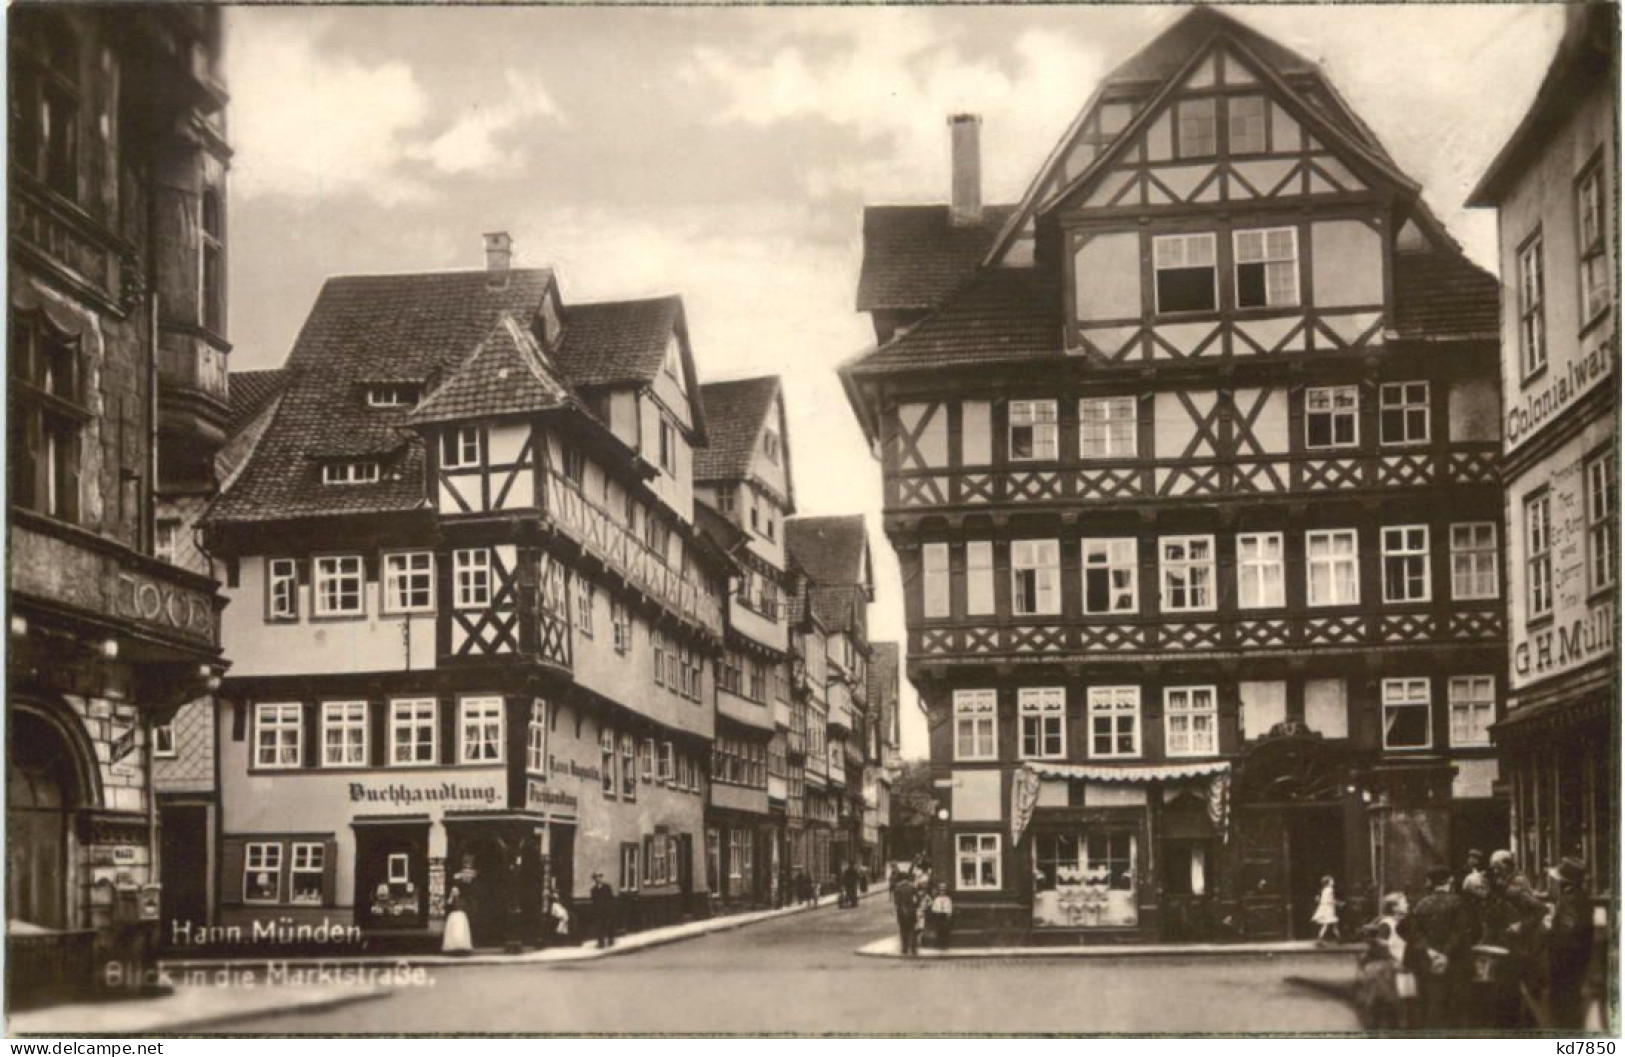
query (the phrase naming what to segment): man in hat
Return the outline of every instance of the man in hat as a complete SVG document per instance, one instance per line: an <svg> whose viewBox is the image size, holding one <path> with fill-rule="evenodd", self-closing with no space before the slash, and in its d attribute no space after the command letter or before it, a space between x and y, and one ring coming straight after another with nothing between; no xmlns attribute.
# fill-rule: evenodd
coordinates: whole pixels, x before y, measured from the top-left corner
<svg viewBox="0 0 1625 1057"><path fill-rule="evenodd" d="M1583 1030L1585 1026L1584 985L1591 957L1593 941L1592 909L1586 887L1586 866L1579 858L1567 856L1548 872L1551 883L1552 911L1547 940L1549 1028Z"/></svg>
<svg viewBox="0 0 1625 1057"><path fill-rule="evenodd" d="M1451 869L1443 865L1430 868L1427 875L1430 892L1417 905L1407 921L1410 929L1408 956L1416 976L1423 1028L1440 1029L1459 1026L1464 1015L1470 979L1470 951L1477 938L1472 932L1469 912L1453 889L1455 878Z"/></svg>
<svg viewBox="0 0 1625 1057"><path fill-rule="evenodd" d="M615 895L611 886L607 884L602 873L595 871L592 875L592 885L590 889L590 898L593 911L593 921L599 948L613 947L615 931Z"/></svg>

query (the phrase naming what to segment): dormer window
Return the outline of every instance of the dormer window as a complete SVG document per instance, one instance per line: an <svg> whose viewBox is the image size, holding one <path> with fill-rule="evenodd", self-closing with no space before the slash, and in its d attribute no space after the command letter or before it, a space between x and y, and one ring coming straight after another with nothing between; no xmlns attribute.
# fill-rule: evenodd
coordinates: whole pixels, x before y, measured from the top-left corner
<svg viewBox="0 0 1625 1057"><path fill-rule="evenodd" d="M330 462L322 465L322 480L324 484L331 485L374 483L380 480L380 464L374 460Z"/></svg>
<svg viewBox="0 0 1625 1057"><path fill-rule="evenodd" d="M418 401L419 390L417 385L404 383L391 383L387 384L374 384L366 387L366 406L377 408L389 408L414 407Z"/></svg>

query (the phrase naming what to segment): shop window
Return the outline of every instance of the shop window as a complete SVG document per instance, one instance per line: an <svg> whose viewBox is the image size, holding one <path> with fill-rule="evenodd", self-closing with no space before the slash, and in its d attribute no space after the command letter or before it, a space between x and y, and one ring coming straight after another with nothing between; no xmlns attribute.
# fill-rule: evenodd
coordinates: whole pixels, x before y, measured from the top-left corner
<svg viewBox="0 0 1625 1057"><path fill-rule="evenodd" d="M922 546L923 616L928 619L951 616L950 593L949 548L947 543L927 543Z"/></svg>
<svg viewBox="0 0 1625 1057"><path fill-rule="evenodd" d="M1526 380L1543 370L1548 362L1545 335L1543 241L1538 229L1518 250L1517 266L1520 358L1522 376Z"/></svg>
<svg viewBox="0 0 1625 1057"><path fill-rule="evenodd" d="M1002 875L1000 856L1001 838L1000 834L957 834L956 838L957 886L960 890L996 890L1002 887L1001 879Z"/></svg>
<svg viewBox="0 0 1625 1057"><path fill-rule="evenodd" d="M81 429L91 416L82 403L77 341L50 325L43 315L16 313L12 322L9 503L64 521L77 521L80 513Z"/></svg>
<svg viewBox="0 0 1625 1057"><path fill-rule="evenodd" d="M460 761L465 764L501 762L503 755L503 700L499 697L475 697L459 699L461 741Z"/></svg>
<svg viewBox="0 0 1625 1057"><path fill-rule="evenodd" d="M1454 523L1451 527L1451 559L1452 597L1456 600L1485 600L1498 598L1499 592L1499 574L1498 527L1495 522Z"/></svg>
<svg viewBox="0 0 1625 1057"><path fill-rule="evenodd" d="M1289 227L1267 229L1239 230L1233 233L1235 295L1237 308L1290 307L1300 304L1297 229Z"/></svg>
<svg viewBox="0 0 1625 1057"><path fill-rule="evenodd" d="M526 764L528 773L545 776L547 772L548 707L547 701L534 698L527 728L527 741Z"/></svg>
<svg viewBox="0 0 1625 1057"><path fill-rule="evenodd" d="M1284 584L1284 549L1282 533L1243 533L1236 536L1237 558L1238 606L1243 609L1280 607L1285 605Z"/></svg>
<svg viewBox="0 0 1625 1057"><path fill-rule="evenodd" d="M1306 551L1308 586L1308 606L1352 605L1359 603L1358 550L1356 529L1338 529L1334 530L1311 531L1306 534Z"/></svg>
<svg viewBox="0 0 1625 1057"><path fill-rule="evenodd" d="M1083 399L1079 401L1079 427L1080 457L1084 459L1127 459L1135 457L1137 450L1137 422L1136 399L1130 395L1113 397Z"/></svg>
<svg viewBox="0 0 1625 1057"><path fill-rule="evenodd" d="M1307 448L1333 448L1354 447L1358 445L1358 419L1359 403L1358 388L1354 386L1337 386L1333 387L1310 387L1305 392L1305 443Z"/></svg>
<svg viewBox="0 0 1625 1057"><path fill-rule="evenodd" d="M281 903L282 844L274 842L251 842L245 845L243 888L243 900L248 903Z"/></svg>
<svg viewBox="0 0 1625 1057"><path fill-rule="evenodd" d="M322 704L323 767L344 767L365 766L368 760L367 745L367 705L365 701L327 701Z"/></svg>
<svg viewBox="0 0 1625 1057"><path fill-rule="evenodd" d="M492 593L492 571L491 552L488 548L458 549L453 552L455 600L456 609L463 610L482 608L490 605Z"/></svg>
<svg viewBox="0 0 1625 1057"><path fill-rule="evenodd" d="M1606 213L1608 197L1605 193L1603 166L1600 157L1590 163L1576 184L1581 305L1581 325L1587 325L1607 309L1611 301L1610 288L1612 272L1608 265L1606 238L1608 228Z"/></svg>
<svg viewBox="0 0 1625 1057"><path fill-rule="evenodd" d="M291 845L292 857L290 876L290 902L296 904L319 905L324 902L325 846L321 843L296 843Z"/></svg>
<svg viewBox="0 0 1625 1057"><path fill-rule="evenodd" d="M1058 540L1018 540L1011 543L1012 612L1018 616L1059 614L1061 610L1060 585L1060 546Z"/></svg>
<svg viewBox="0 0 1625 1057"><path fill-rule="evenodd" d="M955 759L960 761L997 760L996 720L997 716L996 691L990 690L955 690L953 697L955 720Z"/></svg>
<svg viewBox="0 0 1625 1057"><path fill-rule="evenodd" d="M1094 758L1132 758L1140 755L1140 694L1138 686L1089 687L1088 694L1088 708L1090 723L1090 755Z"/></svg>
<svg viewBox="0 0 1625 1057"><path fill-rule="evenodd" d="M1135 884L1137 841L1134 833L1125 830L1095 829L1079 831L1036 832L1034 842L1035 890L1033 917L1035 925L1077 928L1118 928L1135 926L1138 920Z"/></svg>
<svg viewBox="0 0 1625 1057"><path fill-rule="evenodd" d="M364 611L363 591L364 579L362 559L358 556L330 556L314 558L313 562L314 596L314 615L318 617L361 615Z"/></svg>
<svg viewBox="0 0 1625 1057"><path fill-rule="evenodd" d="M390 704L390 761L392 765L401 766L437 763L437 727L435 698L393 700Z"/></svg>
<svg viewBox="0 0 1625 1057"><path fill-rule="evenodd" d="M1169 757L1215 755L1218 751L1218 713L1215 687L1168 687L1164 691L1166 752Z"/></svg>
<svg viewBox="0 0 1625 1057"><path fill-rule="evenodd" d="M434 607L434 556L431 551L390 553L384 555L384 600L382 609L385 614L397 614L431 612Z"/></svg>
<svg viewBox="0 0 1625 1057"><path fill-rule="evenodd" d="M1046 461L1058 458L1058 423L1056 402L1052 400L1038 401L1016 400L1008 404L1008 458L1013 461Z"/></svg>
<svg viewBox="0 0 1625 1057"><path fill-rule="evenodd" d="M1383 680L1382 693L1384 720L1383 744L1385 749L1425 749L1431 747L1431 715L1430 680L1426 678L1392 678Z"/></svg>
<svg viewBox="0 0 1625 1057"><path fill-rule="evenodd" d="M1065 689L1060 687L1044 688L1021 688L1018 693L1022 757L1032 759L1065 757Z"/></svg>
<svg viewBox="0 0 1625 1057"><path fill-rule="evenodd" d="M440 450L441 468L450 470L473 468L479 467L482 431L479 427L452 427L442 432Z"/></svg>
<svg viewBox="0 0 1625 1057"><path fill-rule="evenodd" d="M297 703L260 703L255 706L255 766L264 769L289 769L301 766L303 755L302 706Z"/></svg>
<svg viewBox="0 0 1625 1057"><path fill-rule="evenodd" d="M1429 531L1427 526L1384 527L1382 531L1384 582L1384 602L1389 603L1426 602L1431 598L1430 586Z"/></svg>
<svg viewBox="0 0 1625 1057"><path fill-rule="evenodd" d="M1617 464L1613 451L1607 451L1595 456L1585 466L1588 583L1591 591L1599 591L1613 586L1617 578L1618 554Z"/></svg>
<svg viewBox="0 0 1625 1057"><path fill-rule="evenodd" d="M1215 608L1215 552L1213 536L1176 536L1161 538L1160 545L1162 580L1162 609L1168 612L1207 611Z"/></svg>
<svg viewBox="0 0 1625 1057"><path fill-rule="evenodd" d="M617 796L618 788L616 777L617 743L615 732L606 726L600 730L600 751L601 791L607 797L613 798Z"/></svg>
<svg viewBox="0 0 1625 1057"><path fill-rule="evenodd" d="M1489 728L1494 721L1495 705L1495 681L1493 676L1485 675L1451 677L1448 684L1448 701L1450 713L1450 743L1452 747L1474 747L1489 746L1491 741Z"/></svg>
<svg viewBox="0 0 1625 1057"><path fill-rule="evenodd" d="M1549 616L1553 607L1553 567L1551 501L1549 492L1543 490L1525 501L1525 534L1528 618L1533 619Z"/></svg>
<svg viewBox="0 0 1625 1057"><path fill-rule="evenodd" d="M1082 544L1083 576L1083 610L1087 614L1134 613L1137 609L1137 541L1133 538L1083 539Z"/></svg>
<svg viewBox="0 0 1625 1057"><path fill-rule="evenodd" d="M1159 236L1153 239L1156 303L1157 313L1213 311L1217 306L1216 237L1211 233Z"/></svg>
<svg viewBox="0 0 1625 1057"><path fill-rule="evenodd" d="M1383 445L1403 445L1426 444L1430 438L1429 409L1429 383L1424 381L1383 383L1379 390L1379 439Z"/></svg>

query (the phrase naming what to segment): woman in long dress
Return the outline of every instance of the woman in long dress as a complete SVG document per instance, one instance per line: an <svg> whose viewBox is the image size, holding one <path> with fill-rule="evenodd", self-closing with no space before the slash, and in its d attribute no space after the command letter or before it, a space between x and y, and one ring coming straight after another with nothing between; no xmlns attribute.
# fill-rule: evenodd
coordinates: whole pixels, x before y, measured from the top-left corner
<svg viewBox="0 0 1625 1057"><path fill-rule="evenodd" d="M473 883L476 875L470 859L465 858L462 869L454 876L448 896L448 913L443 934L442 952L456 954L466 954L472 951L472 937L468 914L468 906Z"/></svg>
<svg viewBox="0 0 1625 1057"><path fill-rule="evenodd" d="M1310 920L1319 927L1318 943L1325 944L1329 938L1340 941L1339 922L1334 877L1327 875L1321 879L1321 888L1316 908Z"/></svg>

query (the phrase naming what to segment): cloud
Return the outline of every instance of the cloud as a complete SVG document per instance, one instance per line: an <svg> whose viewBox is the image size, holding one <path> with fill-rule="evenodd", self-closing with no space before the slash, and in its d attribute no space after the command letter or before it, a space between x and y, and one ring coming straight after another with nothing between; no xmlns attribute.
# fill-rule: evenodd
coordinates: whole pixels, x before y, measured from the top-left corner
<svg viewBox="0 0 1625 1057"><path fill-rule="evenodd" d="M501 142L525 120L546 117L563 124L563 118L555 102L539 79L509 69L504 78L506 91L502 102L494 106L476 103L448 129L428 142L410 147L408 156L430 163L438 172L452 175L478 171L489 175L510 174L519 171L526 160L523 147L517 144L506 146Z"/></svg>

